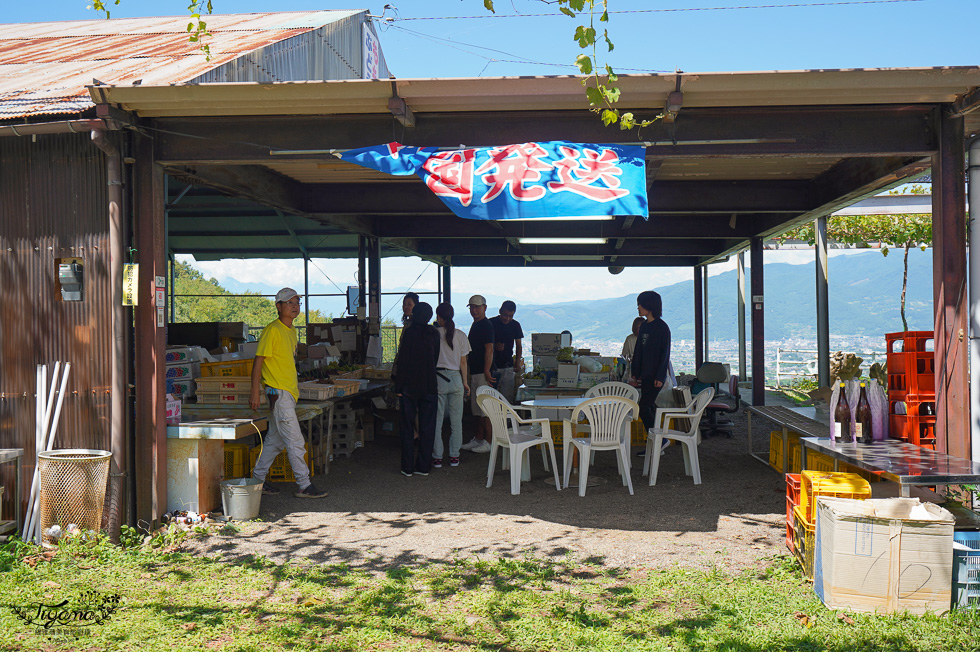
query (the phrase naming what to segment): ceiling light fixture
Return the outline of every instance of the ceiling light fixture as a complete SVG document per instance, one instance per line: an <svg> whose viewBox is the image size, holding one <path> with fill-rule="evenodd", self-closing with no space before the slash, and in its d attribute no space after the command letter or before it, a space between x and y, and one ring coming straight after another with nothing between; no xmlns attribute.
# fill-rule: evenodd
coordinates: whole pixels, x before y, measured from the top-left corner
<svg viewBox="0 0 980 652"><path fill-rule="evenodd" d="M564 217L560 216L554 217L520 218L507 218L496 221L503 222L520 222L543 221L607 221L614 220L617 216L609 215L597 215L595 216L570 216Z"/></svg>
<svg viewBox="0 0 980 652"><path fill-rule="evenodd" d="M554 238L542 237L526 237L517 239L520 244L550 245L553 244L561 245L565 244L569 245L590 244L598 245L607 243L607 238L591 237L574 238L572 237L564 238L558 237Z"/></svg>

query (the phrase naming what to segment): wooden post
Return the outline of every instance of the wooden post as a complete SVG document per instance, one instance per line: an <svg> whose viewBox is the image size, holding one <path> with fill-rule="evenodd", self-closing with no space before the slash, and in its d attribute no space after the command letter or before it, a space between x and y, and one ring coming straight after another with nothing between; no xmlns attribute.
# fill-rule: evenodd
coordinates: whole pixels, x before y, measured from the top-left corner
<svg viewBox="0 0 980 652"><path fill-rule="evenodd" d="M962 117L952 117L944 111L939 112L940 149L933 157L932 173L933 231L933 276L935 323L936 427L937 449L959 457L970 459L969 385L967 325L965 188L964 141L964 126Z"/></svg>
<svg viewBox="0 0 980 652"><path fill-rule="evenodd" d="M136 259L139 264L138 303L134 311L135 339L135 385L136 427L135 431L137 499L137 519L154 525L167 508L167 438L165 416L165 359L166 335L164 307L156 307L156 279L166 277L165 183L163 169L155 163L153 139L136 136L135 141L136 166L135 175L135 225Z"/></svg>
<svg viewBox="0 0 980 652"><path fill-rule="evenodd" d="M750 264L751 268L750 289L751 298L752 366L752 404L758 406L765 405L765 365L764 294L763 253L763 239L758 237L753 237L750 242Z"/></svg>
<svg viewBox="0 0 980 652"><path fill-rule="evenodd" d="M442 301L445 302L451 303L451 267L445 264L442 268Z"/></svg>

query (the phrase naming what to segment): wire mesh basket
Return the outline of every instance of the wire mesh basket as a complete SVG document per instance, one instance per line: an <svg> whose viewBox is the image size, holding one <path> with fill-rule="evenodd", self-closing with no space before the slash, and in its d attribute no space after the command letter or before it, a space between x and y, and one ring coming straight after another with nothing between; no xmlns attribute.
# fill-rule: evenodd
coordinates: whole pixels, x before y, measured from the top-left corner
<svg viewBox="0 0 980 652"><path fill-rule="evenodd" d="M82 535L94 536L100 529L112 453L107 451L82 449L65 449L38 453L38 467L40 482L40 522L43 545L54 545L64 536Z"/></svg>

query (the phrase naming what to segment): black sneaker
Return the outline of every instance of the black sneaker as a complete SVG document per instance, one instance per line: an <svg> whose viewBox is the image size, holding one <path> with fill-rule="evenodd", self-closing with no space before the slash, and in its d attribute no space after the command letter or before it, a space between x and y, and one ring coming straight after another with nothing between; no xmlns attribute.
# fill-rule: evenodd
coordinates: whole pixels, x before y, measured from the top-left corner
<svg viewBox="0 0 980 652"><path fill-rule="evenodd" d="M262 491L262 495L279 495L281 492L281 490L268 482L263 482Z"/></svg>
<svg viewBox="0 0 980 652"><path fill-rule="evenodd" d="M404 476L408 477L412 477L413 474L409 472L402 470L401 473Z"/></svg>
<svg viewBox="0 0 980 652"><path fill-rule="evenodd" d="M429 472L422 471L418 470L414 470L414 475L424 476L428 476Z"/></svg>
<svg viewBox="0 0 980 652"><path fill-rule="evenodd" d="M297 491L295 494L296 497L305 498L322 498L328 495L327 491L319 489L314 485L310 484L305 489Z"/></svg>

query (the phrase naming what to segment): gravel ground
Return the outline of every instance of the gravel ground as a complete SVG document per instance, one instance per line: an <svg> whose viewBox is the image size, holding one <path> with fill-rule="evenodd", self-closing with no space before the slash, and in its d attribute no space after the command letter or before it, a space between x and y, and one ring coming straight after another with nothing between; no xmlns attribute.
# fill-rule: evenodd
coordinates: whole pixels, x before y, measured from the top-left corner
<svg viewBox="0 0 980 652"><path fill-rule="evenodd" d="M634 455L632 475L635 494L631 497L619 478L613 453L600 453L590 474L604 481L579 498L575 485L559 492L544 482L548 476L537 453L531 453L532 478L515 497L509 493L509 472L496 470L492 487L485 488L488 456L463 451L462 465L433 471L429 477L403 477L399 472L398 438L383 436L331 464L329 474L314 479L331 493L320 501L293 497L294 485L285 485L279 496L263 496L259 522L244 524L239 534L191 539L185 546L193 552L232 558L258 554L277 562L341 563L374 572L398 565L450 560L458 557L523 556L586 559L611 566L661 568L677 566L736 570L757 567L774 555L785 554L785 489L780 475L747 454L745 415L737 414L734 438L716 437L704 440L699 448L703 484L697 486L685 475L681 448L673 445L664 454L657 486L650 488L641 473L642 459Z"/></svg>

